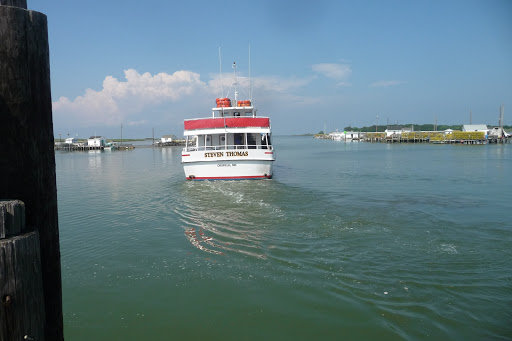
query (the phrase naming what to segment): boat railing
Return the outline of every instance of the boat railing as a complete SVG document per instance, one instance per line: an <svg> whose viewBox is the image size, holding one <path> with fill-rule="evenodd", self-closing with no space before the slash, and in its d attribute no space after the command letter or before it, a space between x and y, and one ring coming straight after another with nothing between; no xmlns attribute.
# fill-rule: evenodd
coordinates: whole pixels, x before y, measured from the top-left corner
<svg viewBox="0 0 512 341"><path fill-rule="evenodd" d="M196 151L213 151L230 150L253 149L259 149L272 150L273 148L270 144L269 146L265 145L219 145L217 146L198 146L200 147L192 146L187 146L183 149L185 152Z"/></svg>

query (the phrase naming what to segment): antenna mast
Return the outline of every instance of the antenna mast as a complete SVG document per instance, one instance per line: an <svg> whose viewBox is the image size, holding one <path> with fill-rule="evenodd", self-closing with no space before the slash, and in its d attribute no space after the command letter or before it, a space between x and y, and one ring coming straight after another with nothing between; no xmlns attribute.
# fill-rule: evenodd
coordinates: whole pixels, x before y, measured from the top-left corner
<svg viewBox="0 0 512 341"><path fill-rule="evenodd" d="M500 111L499 116L498 125L501 129L502 122L501 124L501 120L502 110L501 112L502 107L500 104Z"/></svg>
<svg viewBox="0 0 512 341"><path fill-rule="evenodd" d="M249 80L250 84L249 93L249 98L251 101L252 104L252 87L251 70L251 58L250 43L249 45Z"/></svg>
<svg viewBox="0 0 512 341"><path fill-rule="evenodd" d="M235 63L234 61L232 66L234 71L234 88L235 92L234 90L235 96L235 105L237 102L237 96L238 94L237 89L236 72L236 61Z"/></svg>
<svg viewBox="0 0 512 341"><path fill-rule="evenodd" d="M223 92L222 75L222 71L221 54L221 49L219 45L219 59L220 75L221 91L221 98L225 97L223 96Z"/></svg>

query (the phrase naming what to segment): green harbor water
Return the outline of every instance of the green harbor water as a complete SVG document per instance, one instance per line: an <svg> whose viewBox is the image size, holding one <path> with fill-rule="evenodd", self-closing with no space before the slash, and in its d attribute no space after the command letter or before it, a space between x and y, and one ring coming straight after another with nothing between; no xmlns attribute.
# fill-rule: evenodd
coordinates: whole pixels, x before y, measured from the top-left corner
<svg viewBox="0 0 512 341"><path fill-rule="evenodd" d="M65 336L67 340L501 340L512 339L512 145L455 145L346 143L302 137L274 137L277 154L273 180L186 182L183 175L180 147L148 148L108 152L56 152Z"/></svg>

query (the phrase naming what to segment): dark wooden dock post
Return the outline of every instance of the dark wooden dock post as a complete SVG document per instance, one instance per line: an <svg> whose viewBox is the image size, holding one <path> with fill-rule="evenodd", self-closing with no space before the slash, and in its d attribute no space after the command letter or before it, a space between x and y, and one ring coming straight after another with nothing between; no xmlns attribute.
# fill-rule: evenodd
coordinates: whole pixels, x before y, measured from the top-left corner
<svg viewBox="0 0 512 341"><path fill-rule="evenodd" d="M45 317L43 287L41 268L39 235L37 230L28 232L25 223L25 208L23 202L16 200L11 201L0 201L0 290L1 294L0 313L0 340L44 340L44 329Z"/></svg>
<svg viewBox="0 0 512 341"><path fill-rule="evenodd" d="M44 315L36 317L44 320L44 335L40 336L35 332L37 340L63 340L62 294L55 169L55 163L50 83L48 33L47 20L45 14L27 10L26 0L0 0L0 199L18 199L24 202L26 214L26 227L39 236L42 286L43 290ZM27 309L14 306L23 303L11 296L5 283L9 281L4 276L20 276L30 270L30 265L15 268L15 273L4 274L8 266L2 264L0 271L0 300L3 308L9 305L11 309ZM0 324L0 340L20 340L17 336L8 333L5 328L11 328L19 322L8 321L7 326ZM26 250L37 248L37 243L34 239ZM33 314L39 315L38 309L28 310ZM6 317L3 309L0 320ZM31 335L25 334L28 338L36 339Z"/></svg>

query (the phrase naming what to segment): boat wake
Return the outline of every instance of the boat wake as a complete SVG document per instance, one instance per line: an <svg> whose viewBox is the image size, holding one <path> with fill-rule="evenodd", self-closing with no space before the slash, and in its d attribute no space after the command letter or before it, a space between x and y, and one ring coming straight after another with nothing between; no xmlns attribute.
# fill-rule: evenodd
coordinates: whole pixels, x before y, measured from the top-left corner
<svg viewBox="0 0 512 341"><path fill-rule="evenodd" d="M265 250L267 242L266 237L275 218L280 215L280 211L268 202L275 188L268 183L247 181L243 182L208 182L184 183L181 201L177 202L174 209L180 218L185 236L190 243L199 250L213 254L224 255L231 252L262 259L266 259Z"/></svg>
<svg viewBox="0 0 512 341"><path fill-rule="evenodd" d="M185 230L185 235L192 245L199 249L199 250L214 254L225 255L222 251L206 248L203 244L207 244L212 247L221 248L225 249L225 247L219 244L214 243L212 237L205 236L204 229L200 229L196 232L196 228L190 228Z"/></svg>
<svg viewBox="0 0 512 341"><path fill-rule="evenodd" d="M225 251L230 251L243 254L254 257L266 260L267 256L256 251L247 250L247 248L251 249L259 247L251 247L247 245L239 245L235 246L235 244L230 242L226 242L214 241L214 237L212 237L206 234L205 231L208 233L208 231L202 228L186 228L184 233L189 242L195 247L200 250L211 254L222 255L226 255ZM233 244L233 247L228 246Z"/></svg>

